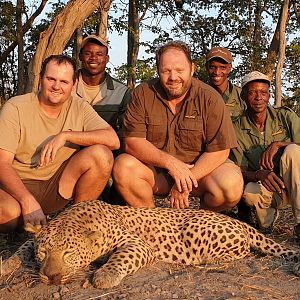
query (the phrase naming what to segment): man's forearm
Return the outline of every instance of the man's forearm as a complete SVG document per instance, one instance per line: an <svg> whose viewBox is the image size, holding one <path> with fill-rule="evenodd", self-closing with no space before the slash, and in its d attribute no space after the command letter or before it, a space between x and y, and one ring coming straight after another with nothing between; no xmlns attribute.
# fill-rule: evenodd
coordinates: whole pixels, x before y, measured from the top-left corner
<svg viewBox="0 0 300 300"><path fill-rule="evenodd" d="M0 180L1 188L9 194L20 203L20 205L24 204L24 202L28 201L34 198L30 192L28 190L23 183L21 179L14 169L10 165L2 164L1 162L1 167Z"/></svg>
<svg viewBox="0 0 300 300"><path fill-rule="evenodd" d="M115 150L119 148L120 144L119 139L116 133L112 128L113 127L107 127L109 128L84 132L78 131L67 131L60 133L65 136L65 140L71 143L76 144L82 146L89 146L97 144L105 145L106 146L111 150Z"/></svg>
<svg viewBox="0 0 300 300"><path fill-rule="evenodd" d="M225 162L229 155L229 149L225 149L227 150L223 150L215 152L204 152L199 158L195 164L195 165L191 170L197 180L199 180L204 177L210 173L218 167Z"/></svg>
<svg viewBox="0 0 300 300"><path fill-rule="evenodd" d="M144 163L147 164L166 169L168 169L168 165L171 159L172 160L176 160L176 158L165 152L157 148L152 144L150 142L143 138L126 138L125 141L125 149L127 153L132 155Z"/></svg>

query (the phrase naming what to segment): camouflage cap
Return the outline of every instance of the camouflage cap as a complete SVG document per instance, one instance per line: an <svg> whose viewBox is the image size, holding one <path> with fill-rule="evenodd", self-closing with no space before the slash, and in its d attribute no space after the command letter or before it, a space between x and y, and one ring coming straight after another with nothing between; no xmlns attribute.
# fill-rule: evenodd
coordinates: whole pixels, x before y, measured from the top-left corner
<svg viewBox="0 0 300 300"><path fill-rule="evenodd" d="M81 50L88 42L93 41L94 41L98 44L100 44L104 46L108 49L108 44L107 40L104 39L96 35L90 35L86 37L85 37L82 42L80 48Z"/></svg>
<svg viewBox="0 0 300 300"><path fill-rule="evenodd" d="M242 80L242 88L247 84L250 82L255 81L260 81L267 82L270 86L271 82L270 78L266 75L260 72L256 71L252 71L244 76Z"/></svg>
<svg viewBox="0 0 300 300"><path fill-rule="evenodd" d="M232 63L233 60L231 52L226 48L220 47L213 47L208 54L207 53L206 60L207 62L214 58L220 58L222 59L228 63Z"/></svg>

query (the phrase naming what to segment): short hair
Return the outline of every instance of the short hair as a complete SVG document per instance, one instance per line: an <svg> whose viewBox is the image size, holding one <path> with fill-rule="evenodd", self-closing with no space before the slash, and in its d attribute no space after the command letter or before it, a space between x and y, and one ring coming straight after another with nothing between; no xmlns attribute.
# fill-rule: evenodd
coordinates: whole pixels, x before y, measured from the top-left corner
<svg viewBox="0 0 300 300"><path fill-rule="evenodd" d="M160 61L160 60L163 53L170 49L176 49L183 52L190 63L191 65L193 62L193 61L191 57L191 52L189 46L185 43L181 41L171 41L169 42L157 49L156 54L156 64L158 69Z"/></svg>
<svg viewBox="0 0 300 300"><path fill-rule="evenodd" d="M62 55L62 54L60 55L52 55L46 58L43 62L41 68L40 74L40 78L44 78L43 77L45 74L47 65L52 61L53 61L59 65L64 64L70 64L73 69L73 83L75 83L77 78L76 71L77 68L76 65L75 61L70 57L66 55Z"/></svg>

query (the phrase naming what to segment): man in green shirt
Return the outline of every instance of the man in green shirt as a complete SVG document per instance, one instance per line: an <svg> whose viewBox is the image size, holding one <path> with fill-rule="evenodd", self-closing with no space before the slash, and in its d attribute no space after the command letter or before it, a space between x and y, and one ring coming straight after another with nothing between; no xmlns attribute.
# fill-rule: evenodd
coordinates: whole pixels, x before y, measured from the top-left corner
<svg viewBox="0 0 300 300"><path fill-rule="evenodd" d="M245 183L246 184L243 196L246 204L255 208L256 214L260 228L271 228L277 216L277 209L284 204L290 203L292 207L296 223L295 230L295 234L300 237L300 161L300 119L293 111L286 107L274 108L268 105L270 97L270 79L265 75L259 72L255 71L248 74L243 78L242 87L242 96L247 105L247 109L244 115L234 121L234 125L236 132L238 143L238 147L231 152L231 158L241 167Z"/></svg>
<svg viewBox="0 0 300 300"><path fill-rule="evenodd" d="M232 120L233 120L240 116L246 108L245 102L242 99L240 95L241 91L241 88L233 84L229 81L228 77L232 70L232 62L233 60L231 52L228 49L220 47L215 47L211 49L206 58L206 66L210 79L209 84L217 90L221 95L230 114Z"/></svg>

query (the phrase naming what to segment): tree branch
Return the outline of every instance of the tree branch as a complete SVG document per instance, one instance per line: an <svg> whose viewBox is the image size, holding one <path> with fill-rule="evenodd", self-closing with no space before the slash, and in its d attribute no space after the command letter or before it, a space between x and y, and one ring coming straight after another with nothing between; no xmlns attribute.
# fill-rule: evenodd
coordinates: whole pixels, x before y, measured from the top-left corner
<svg viewBox="0 0 300 300"><path fill-rule="evenodd" d="M38 8L27 21L24 25L23 28L23 34L25 34L31 27L33 23L37 16L39 16L46 4L48 0L42 0L42 1L39 7ZM13 41L1 55L0 58L0 65L2 65L5 61L9 55L15 48L18 44L18 41L16 40L14 41Z"/></svg>

